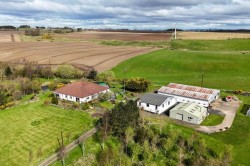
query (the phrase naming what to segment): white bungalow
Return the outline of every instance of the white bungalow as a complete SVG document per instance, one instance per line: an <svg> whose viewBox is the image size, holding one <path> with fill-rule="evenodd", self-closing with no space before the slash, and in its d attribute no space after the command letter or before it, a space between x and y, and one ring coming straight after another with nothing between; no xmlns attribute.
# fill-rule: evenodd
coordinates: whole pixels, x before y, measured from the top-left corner
<svg viewBox="0 0 250 166"><path fill-rule="evenodd" d="M54 91L54 93L59 99L77 102L84 103L84 102L88 102L96 98L97 98L100 93L105 93L109 92L109 88L104 86L101 86L91 82L87 82L79 81L81 82L77 82L65 85L65 86Z"/></svg>
<svg viewBox="0 0 250 166"><path fill-rule="evenodd" d="M208 114L207 112L207 108L206 108L194 103L180 103L172 109L170 111L170 118L172 118L180 120L191 123L195 124L199 124L205 119Z"/></svg>
<svg viewBox="0 0 250 166"><path fill-rule="evenodd" d="M145 94L142 98L138 100L137 104L139 108L142 108L147 111L154 113L160 114L166 111L177 103L176 99L174 97L158 94L152 93L148 93L150 94Z"/></svg>

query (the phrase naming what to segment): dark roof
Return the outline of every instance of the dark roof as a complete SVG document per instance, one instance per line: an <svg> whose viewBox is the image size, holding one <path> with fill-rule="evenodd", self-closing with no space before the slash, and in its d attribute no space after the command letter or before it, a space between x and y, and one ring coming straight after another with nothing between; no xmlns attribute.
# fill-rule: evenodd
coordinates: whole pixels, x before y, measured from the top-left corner
<svg viewBox="0 0 250 166"><path fill-rule="evenodd" d="M169 98L172 99L173 97L165 95L153 93L149 93L147 94L146 94L139 100L143 103L148 103L148 104L160 106L163 102Z"/></svg>
<svg viewBox="0 0 250 166"><path fill-rule="evenodd" d="M81 98L82 98L98 93L103 91L109 89L109 88L102 86L96 84L91 82L86 82L80 81L82 82L77 82L65 85L65 86L54 91L57 93L59 93L76 97Z"/></svg>

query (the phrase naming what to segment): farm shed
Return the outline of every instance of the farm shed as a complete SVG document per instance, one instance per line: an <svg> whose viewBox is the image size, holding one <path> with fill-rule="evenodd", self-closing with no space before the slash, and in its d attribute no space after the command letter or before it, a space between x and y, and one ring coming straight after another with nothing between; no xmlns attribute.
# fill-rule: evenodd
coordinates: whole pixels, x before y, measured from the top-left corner
<svg viewBox="0 0 250 166"><path fill-rule="evenodd" d="M175 97L177 98L177 102L187 103L192 102L190 103L195 103L201 106L207 107L214 101L219 98L220 94L220 90L205 88L194 86L179 84L174 83L170 83L170 84L166 86L162 86L158 91L159 94L162 94Z"/></svg>
<svg viewBox="0 0 250 166"><path fill-rule="evenodd" d="M180 120L191 123L196 124L200 124L205 118L208 114L207 112L207 108L204 107L194 103L181 103L177 105L177 106L170 110L170 118L172 118Z"/></svg>
<svg viewBox="0 0 250 166"><path fill-rule="evenodd" d="M91 82L87 82L79 81L81 82L77 82L66 85L65 86L54 91L54 93L59 99L77 102L84 103L84 102L88 102L96 98L97 98L100 93L105 93L109 92L109 88L107 87L101 86Z"/></svg>
<svg viewBox="0 0 250 166"><path fill-rule="evenodd" d="M139 100L138 100L137 104L139 108L142 108L147 111L154 113L160 114L164 112L176 104L177 102L175 98L170 96L158 94L152 93L148 93L150 94L146 94Z"/></svg>

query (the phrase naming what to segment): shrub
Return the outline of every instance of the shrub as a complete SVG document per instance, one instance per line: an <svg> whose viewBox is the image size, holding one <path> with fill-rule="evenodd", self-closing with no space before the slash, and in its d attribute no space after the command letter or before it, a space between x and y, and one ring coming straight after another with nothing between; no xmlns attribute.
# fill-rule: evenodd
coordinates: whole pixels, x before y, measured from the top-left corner
<svg viewBox="0 0 250 166"><path fill-rule="evenodd" d="M15 103L13 101L11 102L6 103L6 105L5 106L9 108L10 107L14 106Z"/></svg>
<svg viewBox="0 0 250 166"><path fill-rule="evenodd" d="M53 95L52 100L51 98L51 103L57 105L58 105L58 98L57 97Z"/></svg>
<svg viewBox="0 0 250 166"><path fill-rule="evenodd" d="M90 108L90 104L88 103L82 103L81 106L82 110L86 110Z"/></svg>
<svg viewBox="0 0 250 166"><path fill-rule="evenodd" d="M74 102L72 105L73 110L74 109L76 109L80 108L80 104L78 102Z"/></svg>
<svg viewBox="0 0 250 166"><path fill-rule="evenodd" d="M143 92L147 91L149 84L150 84L149 81L144 78L136 77L137 78L132 78L126 81L125 88L128 90L135 92Z"/></svg>
<svg viewBox="0 0 250 166"><path fill-rule="evenodd" d="M58 66L55 72L55 75L62 78L67 78L71 79L76 78L80 78L84 75L81 72L72 66L70 65L61 65L59 66Z"/></svg>
<svg viewBox="0 0 250 166"><path fill-rule="evenodd" d="M47 100L44 100L43 104L45 105L49 105L50 104L50 100L49 99L45 99Z"/></svg>
<svg viewBox="0 0 250 166"><path fill-rule="evenodd" d="M93 70L90 71L87 77L89 79L96 80L97 75L97 71L93 69Z"/></svg>
<svg viewBox="0 0 250 166"><path fill-rule="evenodd" d="M0 105L0 110L1 110L5 109L5 105Z"/></svg>
<svg viewBox="0 0 250 166"><path fill-rule="evenodd" d="M109 100L111 95L109 94L111 93L102 93L98 95L98 100L102 102Z"/></svg>
<svg viewBox="0 0 250 166"><path fill-rule="evenodd" d="M20 100L22 97L22 92L19 90L15 90L12 94L12 95L15 101L16 100Z"/></svg>
<svg viewBox="0 0 250 166"><path fill-rule="evenodd" d="M64 85L63 83L59 83L58 85L57 83L56 89L62 88Z"/></svg>

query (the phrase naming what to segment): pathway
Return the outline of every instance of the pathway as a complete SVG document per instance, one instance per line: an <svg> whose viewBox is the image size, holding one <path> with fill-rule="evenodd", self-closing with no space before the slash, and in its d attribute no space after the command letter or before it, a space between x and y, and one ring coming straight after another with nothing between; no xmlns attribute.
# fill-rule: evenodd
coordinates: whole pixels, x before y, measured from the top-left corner
<svg viewBox="0 0 250 166"><path fill-rule="evenodd" d="M84 141L88 138L90 137L97 132L98 128L96 127L86 132L82 135L76 140L71 143L65 147L66 154L68 153L76 147L80 145L78 144ZM39 166L47 166L53 163L57 160L58 160L59 156L59 153L58 152L54 154L49 157L40 163Z"/></svg>
<svg viewBox="0 0 250 166"><path fill-rule="evenodd" d="M228 129L232 126L234 118L239 107L241 102L240 101L236 101L232 100L231 102L225 102L221 100L219 100L212 104L212 109L220 111L225 114L225 117L221 124L214 126L200 126L195 130L202 132L210 134L212 133L224 131Z"/></svg>

